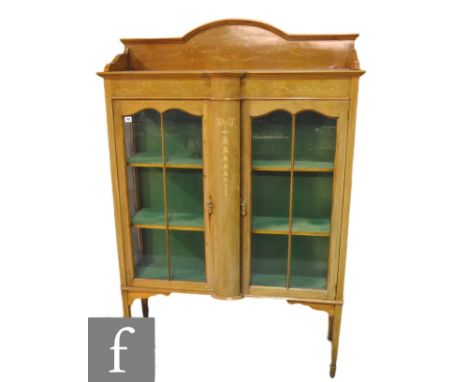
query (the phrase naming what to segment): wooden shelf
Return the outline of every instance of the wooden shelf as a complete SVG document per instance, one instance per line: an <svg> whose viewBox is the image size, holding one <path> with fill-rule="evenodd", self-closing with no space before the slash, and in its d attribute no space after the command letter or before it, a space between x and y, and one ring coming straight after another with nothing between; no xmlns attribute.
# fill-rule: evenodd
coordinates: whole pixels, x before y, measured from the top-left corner
<svg viewBox="0 0 468 382"><path fill-rule="evenodd" d="M165 216L164 212L156 211L152 209L148 208L143 208L134 215L132 219L132 224L135 226L157 226L165 229Z"/></svg>
<svg viewBox="0 0 468 382"><path fill-rule="evenodd" d="M147 152L141 152L131 156L127 159L127 161L129 165L136 164L150 164L162 166L162 156Z"/></svg>
<svg viewBox="0 0 468 382"><path fill-rule="evenodd" d="M201 170L203 169L203 165L185 163L175 164L171 164L167 163L165 167L169 169L184 169ZM129 163L130 168L131 167L138 168L162 168L163 166L162 164L158 163Z"/></svg>
<svg viewBox="0 0 468 382"><path fill-rule="evenodd" d="M330 236L330 219L317 219L297 218L293 218L292 231L292 235L305 236ZM289 231L289 218L285 217L272 217L254 216L252 219L252 233L257 234L269 234L288 235Z"/></svg>
<svg viewBox="0 0 468 382"><path fill-rule="evenodd" d="M158 263L154 258L147 258L141 259L135 267L135 271L136 277L146 279L153 279L168 280L168 273L167 268Z"/></svg>
<svg viewBox="0 0 468 382"><path fill-rule="evenodd" d="M294 171L297 172L301 171L302 172L333 172L334 168L334 163L332 162L318 161L309 161L299 160L301 161L296 160L294 163Z"/></svg>
<svg viewBox="0 0 468 382"><path fill-rule="evenodd" d="M272 168L273 168L281 169L276 171L290 171L291 160L252 160L252 169L254 170L267 171ZM267 170L263 170L261 169L266 168ZM270 170L273 171L275 170Z"/></svg>
<svg viewBox="0 0 468 382"><path fill-rule="evenodd" d="M291 277L291 289L297 288L300 289L327 289L327 281L326 277L316 276L298 276L293 274Z"/></svg>
<svg viewBox="0 0 468 382"><path fill-rule="evenodd" d="M203 231L204 227L204 218L202 214L186 213L169 213L169 228L174 229L185 227L189 228L192 230L198 230Z"/></svg>
<svg viewBox="0 0 468 382"><path fill-rule="evenodd" d="M169 230L201 231L204 231L204 218L202 214L184 213L169 213L168 217L169 223ZM157 211L148 208L144 208L140 210L132 217L132 225L138 228L161 229L166 229L165 216L163 212Z"/></svg>
<svg viewBox="0 0 468 382"><path fill-rule="evenodd" d="M329 236L330 232L330 219L317 219L297 218L293 217L292 230L292 235L315 236Z"/></svg>
<svg viewBox="0 0 468 382"><path fill-rule="evenodd" d="M150 167L163 168L163 162L161 157L146 153L139 153L135 155L128 158L127 162L130 167ZM193 169L203 169L203 164L202 159L194 158L173 158L165 162L165 167L168 168Z"/></svg>
<svg viewBox="0 0 468 382"><path fill-rule="evenodd" d="M256 216L252 216L252 233L270 233L287 234L289 225L289 217L274 217Z"/></svg>
<svg viewBox="0 0 468 382"><path fill-rule="evenodd" d="M187 258L176 259L177 264L174 264L175 270L172 271L172 276L173 280L179 280L197 282L205 282L205 277L204 272L200 272L199 269L203 267L204 264L197 264L194 267L193 259ZM168 280L168 272L166 267L160 265L157 261L150 257L141 260L136 266L136 277L144 279L151 279Z"/></svg>
<svg viewBox="0 0 468 382"><path fill-rule="evenodd" d="M257 274L253 273L251 277L251 285L260 286L285 287L286 287L286 275L284 274Z"/></svg>
<svg viewBox="0 0 468 382"><path fill-rule="evenodd" d="M326 289L327 285L327 281L326 278L318 276L315 277L311 276L297 276L293 275L291 281L291 285L290 289ZM279 287L286 288L286 275L276 274L252 274L251 283L252 286L258 286Z"/></svg>
<svg viewBox="0 0 468 382"><path fill-rule="evenodd" d="M252 161L252 170L255 171L287 172L291 172L291 162L288 160L274 160L266 161L264 160L260 161ZM334 172L334 166L333 162L307 161L295 161L294 166L294 172Z"/></svg>
<svg viewBox="0 0 468 382"><path fill-rule="evenodd" d="M186 168L203 168L203 162L201 158L177 157L179 158L171 158L166 161L166 167L171 168L169 167L177 168L178 166Z"/></svg>

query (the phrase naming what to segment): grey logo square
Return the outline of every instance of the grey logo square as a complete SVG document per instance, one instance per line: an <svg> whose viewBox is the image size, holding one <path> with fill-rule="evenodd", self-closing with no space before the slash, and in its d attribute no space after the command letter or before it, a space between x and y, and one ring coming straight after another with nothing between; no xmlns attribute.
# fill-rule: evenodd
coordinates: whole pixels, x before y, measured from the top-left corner
<svg viewBox="0 0 468 382"><path fill-rule="evenodd" d="M88 318L88 382L155 382L155 333L154 318Z"/></svg>

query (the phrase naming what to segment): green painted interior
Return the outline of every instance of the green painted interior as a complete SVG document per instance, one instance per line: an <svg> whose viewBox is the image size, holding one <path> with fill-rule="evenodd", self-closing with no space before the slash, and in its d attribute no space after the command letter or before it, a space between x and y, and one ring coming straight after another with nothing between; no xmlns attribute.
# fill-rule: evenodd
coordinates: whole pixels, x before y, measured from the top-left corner
<svg viewBox="0 0 468 382"><path fill-rule="evenodd" d="M323 161L303 160L295 160L294 163L294 170L297 171L314 168L315 169L326 169L333 170L334 166L334 165L333 161Z"/></svg>
<svg viewBox="0 0 468 382"><path fill-rule="evenodd" d="M149 208L140 209L133 217L132 222L133 224L160 225L165 226L165 216L164 212L160 212Z"/></svg>
<svg viewBox="0 0 468 382"><path fill-rule="evenodd" d="M252 253L251 262L251 285L286 287L288 239L288 235L277 235L253 234L251 242Z"/></svg>
<svg viewBox="0 0 468 382"><path fill-rule="evenodd" d="M289 168L291 160L291 137L292 115L285 111L276 111L264 116L256 117L252 118L252 160L254 165L260 162L265 166L283 166L279 163L285 163Z"/></svg>
<svg viewBox="0 0 468 382"><path fill-rule="evenodd" d="M327 278L329 243L329 237L292 236L291 269L291 288L320 289L326 289L327 285ZM251 285L264 286L286 287L287 277L287 269L288 235L281 235L252 234Z"/></svg>
<svg viewBox="0 0 468 382"><path fill-rule="evenodd" d="M157 217L160 215L164 216L164 195L163 174L163 170L160 168L135 168L131 170L136 172L137 188L138 192L137 196L139 207L143 215L146 219L150 218L150 211L154 214L156 219L160 219Z"/></svg>
<svg viewBox="0 0 468 382"><path fill-rule="evenodd" d="M331 212L333 183L333 173L294 173L293 198L293 224L297 218L308 219L330 219Z"/></svg>
<svg viewBox="0 0 468 382"><path fill-rule="evenodd" d="M330 219L325 219L305 218L297 217L293 219L292 230L292 234L299 233L330 233ZM276 217L252 216L252 230L284 231L289 231L289 217Z"/></svg>
<svg viewBox="0 0 468 382"><path fill-rule="evenodd" d="M162 164L162 154L151 153L145 152L141 152L131 156L128 159L128 163L136 163L155 164Z"/></svg>
<svg viewBox="0 0 468 382"><path fill-rule="evenodd" d="M253 229L266 229L281 230L288 229L289 215L289 200L290 178L290 173L272 172L266 172L254 171L252 177L252 203Z"/></svg>
<svg viewBox="0 0 468 382"><path fill-rule="evenodd" d="M304 232L309 233L315 232L320 233L330 233L330 219L303 218L301 217L293 217L292 224L292 233Z"/></svg>
<svg viewBox="0 0 468 382"><path fill-rule="evenodd" d="M171 280L205 282L204 236L204 232L176 231L169 231L171 271ZM141 252L136 259L136 266L135 268L136 276L140 278L159 279L168 280L166 249L166 237L165 230L157 229L139 229L134 235L134 242L138 243L141 239L140 245L136 244L136 250L140 251L139 247L141 246Z"/></svg>
<svg viewBox="0 0 468 382"><path fill-rule="evenodd" d="M188 157L181 158L183 157L178 158L172 157L172 159L167 161L166 162L168 167L171 165L186 165L190 166L191 165L195 165L199 166L203 165L203 161L202 159L194 158L186 158Z"/></svg>
<svg viewBox="0 0 468 382"><path fill-rule="evenodd" d="M293 188L293 209L292 232L330 232L331 199L332 195L333 179L332 173L315 173L295 173ZM254 171L252 177L252 229L257 230L266 230L287 231L289 227L289 201L290 173Z"/></svg>
<svg viewBox="0 0 468 382"><path fill-rule="evenodd" d="M205 281L205 265L204 242L204 232L178 231L170 231L171 274L173 280L195 281L200 282Z"/></svg>
<svg viewBox="0 0 468 382"><path fill-rule="evenodd" d="M329 241L329 237L305 236L296 236L292 235L291 241L291 288L320 289L327 289L327 282ZM288 250L288 235L274 235L252 234L252 258L251 285L265 286L286 287Z"/></svg>
<svg viewBox="0 0 468 382"><path fill-rule="evenodd" d="M327 282L328 247L329 237L301 236L302 233L330 233L330 225L333 184L333 172L301 172L301 169L326 169L333 170L336 144L336 119L327 117L312 111L303 111L296 115L294 151L293 210L292 208L291 288L325 289ZM264 172L254 170L252 174L252 230L289 232L289 214L290 172ZM292 144L291 137L292 117L289 113L280 110L260 117L252 118L252 166L280 167L284 169L290 169ZM252 234L251 260L252 270L251 284L286 287L287 267L287 249L288 235Z"/></svg>
<svg viewBox="0 0 468 382"><path fill-rule="evenodd" d="M304 111L296 114L295 141L295 167L313 167L328 168L333 167L336 143L336 119L327 117L312 111Z"/></svg>
<svg viewBox="0 0 468 382"><path fill-rule="evenodd" d="M172 109L163 113L163 120L165 135L165 158L167 164L177 164L202 165L202 118L198 116L194 116L177 109ZM126 124L126 132L128 159L128 163L162 164L162 144L160 118L160 113L151 109L146 109L133 115L133 122ZM134 144L129 144L132 139Z"/></svg>
<svg viewBox="0 0 468 382"><path fill-rule="evenodd" d="M164 230L152 229L140 229L134 231L133 239L135 247L134 251L138 249L139 253L135 260L135 273L138 278L160 279L167 280L168 278L166 250L166 235Z"/></svg>
<svg viewBox="0 0 468 382"><path fill-rule="evenodd" d="M329 237L292 236L291 269L291 288L298 288L326 289L327 285L327 278L329 243Z"/></svg>
<svg viewBox="0 0 468 382"><path fill-rule="evenodd" d="M262 216L252 216L252 229L257 230L285 231L288 231L289 227L289 217Z"/></svg>
<svg viewBox="0 0 468 382"><path fill-rule="evenodd" d="M158 111L151 109L145 109L133 115L131 123L125 123L125 130L127 149L127 155L129 158L129 162L135 163L136 159L132 157L140 153L144 155L138 159L150 158L148 157L162 158L162 145L160 119L160 114Z"/></svg>
<svg viewBox="0 0 468 382"><path fill-rule="evenodd" d="M192 169L167 169L167 192L168 204L169 224L183 226L203 226L203 177L202 170Z"/></svg>
<svg viewBox="0 0 468 382"><path fill-rule="evenodd" d="M308 169L324 169L333 170L334 166L333 162L305 160L295 160L294 165L294 171L304 171ZM280 168L283 170L290 170L291 164L291 159L287 160L256 160L252 161L252 167L269 167Z"/></svg>
<svg viewBox="0 0 468 382"><path fill-rule="evenodd" d="M334 163L336 140L336 119L327 117L312 111L304 111L296 114L295 143L295 151L294 166L296 170L311 168L318 168L333 169ZM279 110L263 116L252 118L252 166L264 166L290 168L292 143L291 139L292 117L288 112Z"/></svg>
<svg viewBox="0 0 468 382"><path fill-rule="evenodd" d="M201 169L176 169L166 168L166 177L169 235L169 242L166 247L166 233L164 229L133 229L133 239L136 276L141 278L162 279L168 280L169 276L167 266L167 249L169 252L171 267L171 279L204 282L205 276L204 231L180 231L170 230L170 226L204 227L203 204L203 173ZM163 168L143 167L128 167L128 174L132 223L165 226L164 191L164 172ZM202 164L202 118L175 109L163 112L164 138L166 163L184 165ZM132 123L125 123L127 151L130 155L127 163L141 163L162 164L163 153L160 120L160 114L154 110L147 109L135 114Z"/></svg>
<svg viewBox="0 0 468 382"><path fill-rule="evenodd" d="M173 212L169 214L169 227L173 226L192 227L204 227L204 219L202 214L174 212Z"/></svg>
<svg viewBox="0 0 468 382"><path fill-rule="evenodd" d="M165 147L166 163L202 163L202 121L201 117L191 115L179 110L174 109L163 112L163 120L165 135Z"/></svg>
<svg viewBox="0 0 468 382"><path fill-rule="evenodd" d="M279 167L290 170L291 162L291 160L276 160L272 159L274 160L252 160L252 166L255 167L275 167L275 168Z"/></svg>
<svg viewBox="0 0 468 382"><path fill-rule="evenodd" d="M293 186L293 209L291 269L291 288L326 289L329 237L296 236L294 232L330 232L330 222L333 173L295 172ZM289 220L290 173L254 171L252 177L252 229L287 231ZM336 139L336 120L306 110L296 115L295 168L333 168ZM200 169L166 169L166 178L169 226L203 227L203 217L203 175ZM292 116L284 111L277 111L268 115L252 119L252 161L254 166L271 166L289 168L291 161L291 136ZM180 110L169 110L163 114L166 164L202 164L202 131L201 118L187 114ZM286 287L288 242L288 235L252 234L252 285L258 285ZM172 280L205 281L204 232L177 231L169 230L169 245ZM138 195L138 208L132 219L133 224L146 224L165 225L163 178L163 170L159 168L138 168L129 170L129 179L138 186L130 185L130 190ZM162 163L160 114L154 110L145 110L136 114L131 124L126 124L127 139L133 139L132 151L128 163ZM134 230L134 247L137 278L168 279L165 230L156 229Z"/></svg>

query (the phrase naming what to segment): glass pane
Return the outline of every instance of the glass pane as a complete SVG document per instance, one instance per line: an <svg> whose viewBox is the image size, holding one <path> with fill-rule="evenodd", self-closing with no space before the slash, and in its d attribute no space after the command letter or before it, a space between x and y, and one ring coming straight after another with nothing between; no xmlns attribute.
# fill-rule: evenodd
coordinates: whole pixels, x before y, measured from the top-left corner
<svg viewBox="0 0 468 382"><path fill-rule="evenodd" d="M169 223L170 226L178 226L203 227L204 223L203 218L203 177L202 170L180 169L167 169L167 188Z"/></svg>
<svg viewBox="0 0 468 382"><path fill-rule="evenodd" d="M295 140L295 161L294 163L295 169L302 168L333 168L335 154L336 136L336 119L326 117L313 111L304 111L296 115Z"/></svg>
<svg viewBox="0 0 468 382"><path fill-rule="evenodd" d="M290 288L324 289L327 285L328 252L333 188L333 173L336 141L337 119L327 117L313 111L302 111L293 116L287 112L279 110L266 115L252 118L252 240L251 248L252 284L287 287L289 217L291 176L293 176L292 187L291 265ZM293 118L295 119L294 158L294 174L288 172L291 166L292 134Z"/></svg>
<svg viewBox="0 0 468 382"><path fill-rule="evenodd" d="M302 232L330 232L330 221L332 200L333 178L333 173L294 173L293 201L293 220L292 229L293 233Z"/></svg>
<svg viewBox="0 0 468 382"><path fill-rule="evenodd" d="M138 168L128 167L128 176L131 204L132 224L142 224L165 225L164 206L164 202L163 173L161 168Z"/></svg>
<svg viewBox="0 0 468 382"><path fill-rule="evenodd" d="M166 235L164 230L154 229L137 229L133 228L134 259L135 261L135 276L139 278L160 279L168 279L166 251Z"/></svg>
<svg viewBox="0 0 468 382"><path fill-rule="evenodd" d="M284 111L277 111L264 116L252 118L252 166L259 166L290 167L291 157L291 137L292 115Z"/></svg>
<svg viewBox="0 0 468 382"><path fill-rule="evenodd" d="M283 235L253 234L251 248L251 285L273 286L286 287L287 264L288 248L288 235Z"/></svg>
<svg viewBox="0 0 468 382"><path fill-rule="evenodd" d="M191 115L179 110L170 110L163 113L165 137L165 152L167 164L202 164L202 121L201 117Z"/></svg>
<svg viewBox="0 0 468 382"><path fill-rule="evenodd" d="M274 230L287 231L289 222L289 201L290 179L290 173L272 172L254 172L252 176L252 228L255 230Z"/></svg>
<svg viewBox="0 0 468 382"><path fill-rule="evenodd" d="M170 231L170 242L171 264L171 275L173 280L198 281L205 281L205 264L204 241L204 232L178 231Z"/></svg>
<svg viewBox="0 0 468 382"><path fill-rule="evenodd" d="M123 116L128 164L127 168L130 212L132 225L133 256L135 264L135 277L175 281L179 280L201 282L205 281L203 168L202 163L202 118L176 109L166 111L162 115L156 110L146 109L132 115Z"/></svg>
<svg viewBox="0 0 468 382"><path fill-rule="evenodd" d="M132 116L124 116L124 121L126 141L126 149L129 163L162 163L162 146L160 122L160 113L151 109L147 109L137 113Z"/></svg>
<svg viewBox="0 0 468 382"><path fill-rule="evenodd" d="M291 288L298 288L326 289L327 283L328 256L329 246L329 237L292 236L292 243L291 268Z"/></svg>

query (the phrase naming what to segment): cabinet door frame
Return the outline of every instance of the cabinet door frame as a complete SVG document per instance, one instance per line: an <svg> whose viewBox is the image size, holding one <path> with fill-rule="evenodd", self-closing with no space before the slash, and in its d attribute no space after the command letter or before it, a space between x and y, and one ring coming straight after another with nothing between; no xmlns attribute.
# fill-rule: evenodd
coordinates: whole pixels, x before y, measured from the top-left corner
<svg viewBox="0 0 468 382"><path fill-rule="evenodd" d="M336 295L336 290L340 249L343 191L345 180L345 167L349 100L297 100L281 99L283 100L247 100L242 102L242 114L241 183L241 198L247 202L247 212L241 219L242 276L242 291L244 295L312 299L334 299ZM303 111L314 111L329 117L337 118L337 129L335 163L333 173L333 185L332 208L328 265L327 286L325 290L261 286L250 286L251 272L251 241L252 181L251 148L252 133L251 118L268 114L276 110L283 110L293 114Z"/></svg>
<svg viewBox="0 0 468 382"><path fill-rule="evenodd" d="M209 293L213 286L213 258L211 250L212 232L208 210L209 196L211 191L210 178L210 167L211 159L208 136L209 132L208 105L207 101L181 100L149 100L120 99L112 101L114 131L113 142L115 146L116 158L115 168L117 169L118 191L118 202L120 206L121 220L121 226L117 234L121 235L123 246L123 263L120 268L125 270L126 282L126 287L152 288L157 290L170 291ZM153 109L162 114L171 109L177 109L202 118L202 138L203 146L202 150L203 162L203 197L204 219L205 266L206 282L200 282L147 279L135 278L133 250L131 228L131 223L127 167L127 160L123 116L134 114L145 109Z"/></svg>

